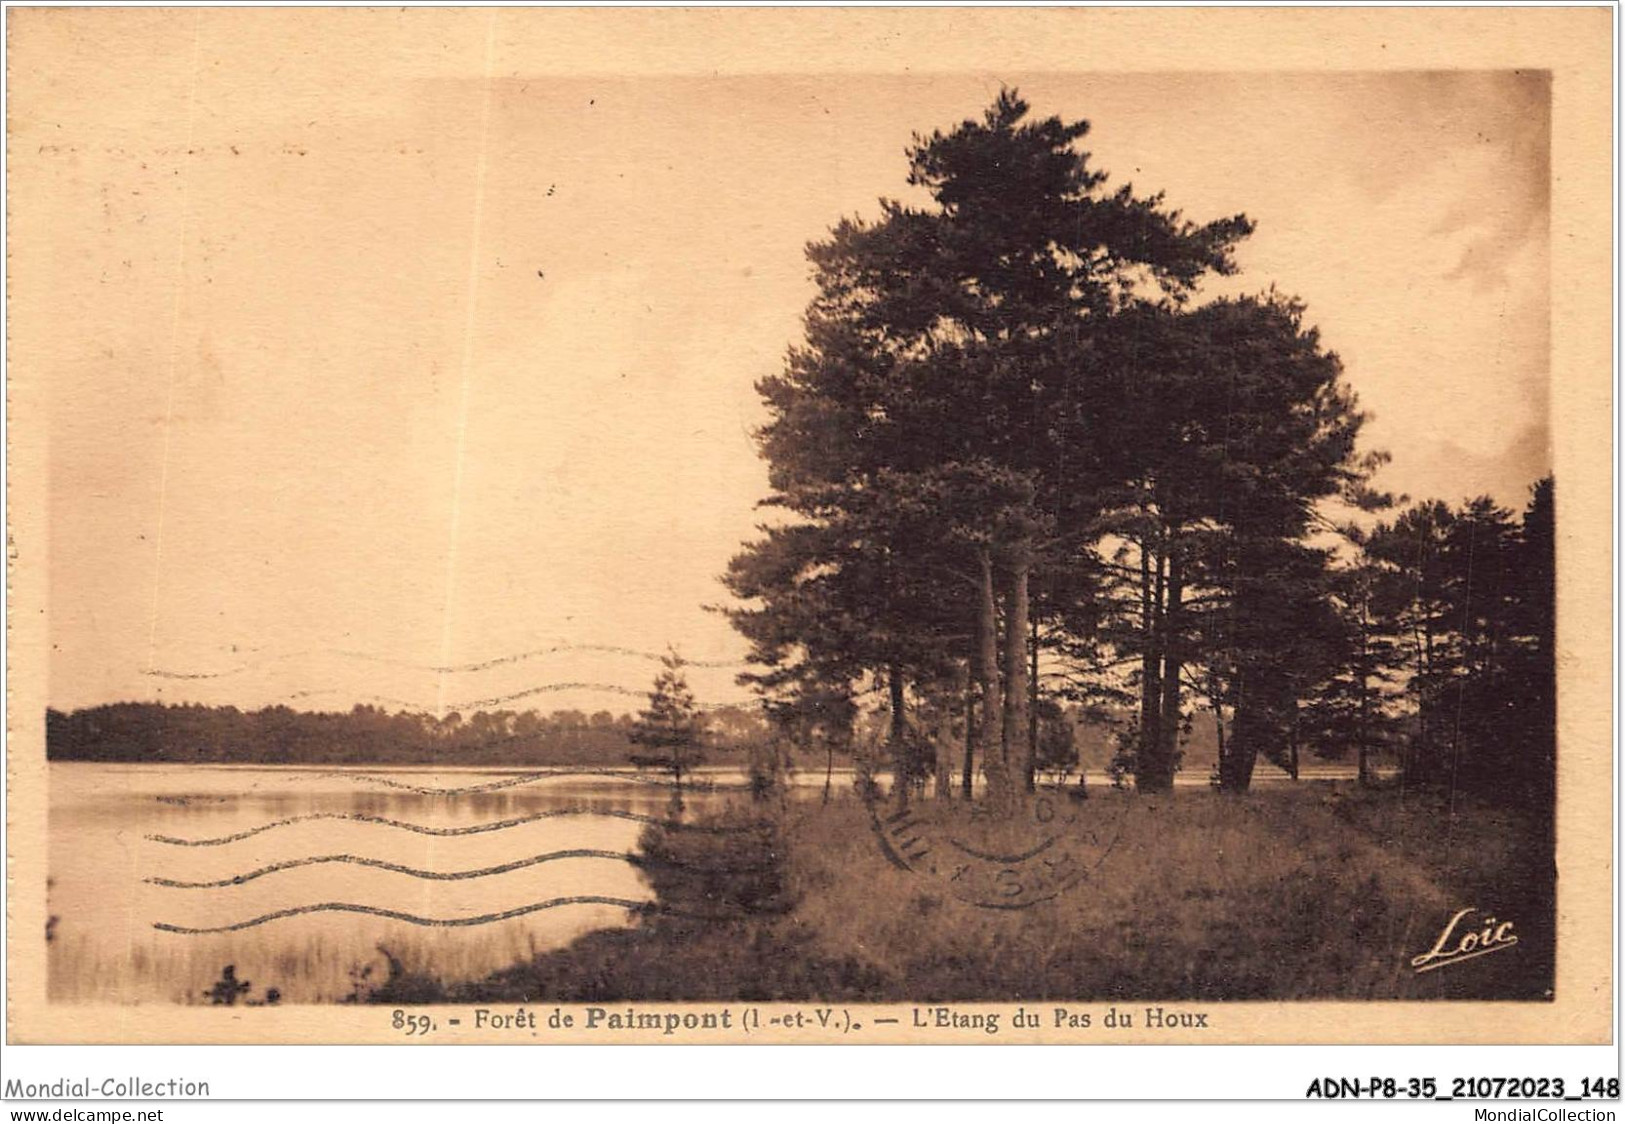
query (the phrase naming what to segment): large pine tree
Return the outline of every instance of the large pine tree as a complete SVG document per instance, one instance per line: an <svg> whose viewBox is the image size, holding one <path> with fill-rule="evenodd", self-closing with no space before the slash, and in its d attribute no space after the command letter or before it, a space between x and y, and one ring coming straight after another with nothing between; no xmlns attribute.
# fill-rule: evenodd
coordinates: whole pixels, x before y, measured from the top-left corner
<svg viewBox="0 0 1625 1124"><path fill-rule="evenodd" d="M891 678L894 718L900 711L900 681L932 678L943 653L962 660L974 682L979 753L993 799L1007 804L1031 768L1032 575L1072 567L1095 532L1089 525L1098 489L1097 421L1088 414L1091 346L1120 310L1137 300L1176 304L1204 274L1231 270L1231 248L1251 227L1242 216L1200 226L1126 186L1112 193L1076 146L1088 123L1030 119L1027 103L1006 91L981 119L917 138L909 153L908 180L931 198L922 208L884 200L877 222L844 221L809 251L820 289L807 315L807 343L793 351L784 373L759 384L772 415L761 439L776 491L770 502L792 513L794 530L772 530L731 567L734 591L753 600L734 617L754 640L781 638L760 651L773 666L824 667L837 676L858 670L818 648L832 637L797 628L813 599L826 596L825 609L843 604L834 591L867 588L875 593L833 645L860 666ZM784 561L787 539L797 537L796 569L777 568L774 582L740 580ZM914 607L955 608L956 627Z"/></svg>

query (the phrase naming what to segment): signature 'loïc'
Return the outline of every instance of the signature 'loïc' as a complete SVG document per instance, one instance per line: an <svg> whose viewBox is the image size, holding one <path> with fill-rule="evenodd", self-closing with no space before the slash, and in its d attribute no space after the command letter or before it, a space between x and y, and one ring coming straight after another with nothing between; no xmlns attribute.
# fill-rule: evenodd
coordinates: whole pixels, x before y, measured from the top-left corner
<svg viewBox="0 0 1625 1124"><path fill-rule="evenodd" d="M1476 907L1468 907L1455 913L1440 933L1432 948L1427 952L1412 958L1411 963L1417 973L1426 972L1465 960L1510 948L1519 942L1512 921L1498 921L1494 916L1486 916L1482 925L1474 924L1462 925L1465 918L1478 912Z"/></svg>

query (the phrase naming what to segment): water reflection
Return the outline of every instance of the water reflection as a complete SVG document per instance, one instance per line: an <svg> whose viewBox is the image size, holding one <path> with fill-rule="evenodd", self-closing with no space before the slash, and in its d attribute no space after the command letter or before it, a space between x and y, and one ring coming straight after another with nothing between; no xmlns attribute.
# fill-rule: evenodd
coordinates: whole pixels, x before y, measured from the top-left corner
<svg viewBox="0 0 1625 1124"><path fill-rule="evenodd" d="M297 911L332 903L418 919L460 921L510 913L564 897L640 903L651 895L639 868L619 857L635 852L642 823L617 816L666 817L670 809L667 789L610 777L575 777L465 794L439 795L360 783L352 776L298 769L57 764L51 766L50 853L50 989L54 1001L201 1002L228 963L238 979L251 981L250 1000L275 987L283 1002L339 1001L382 973L386 955L444 978L475 978L570 940L590 929L629 923L629 909L600 902L572 904L463 928L423 926L374 913ZM455 787L479 782L481 774L390 770L387 777L423 787ZM502 829L432 835L390 826L390 821L444 833L537 817ZM235 932L200 934L175 930L217 929L276 914L287 915ZM731 794L692 794L690 813L727 802ZM180 845L230 837L282 821L292 821L224 844ZM421 874L468 874L475 877L425 878Z"/></svg>

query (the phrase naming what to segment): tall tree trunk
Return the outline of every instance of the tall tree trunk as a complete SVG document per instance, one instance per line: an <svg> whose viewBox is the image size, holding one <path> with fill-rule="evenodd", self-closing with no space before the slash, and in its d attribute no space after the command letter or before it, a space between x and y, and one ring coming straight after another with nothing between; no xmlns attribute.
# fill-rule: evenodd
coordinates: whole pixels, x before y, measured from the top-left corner
<svg viewBox="0 0 1625 1124"><path fill-rule="evenodd" d="M1422 693L1423 710L1422 717L1422 728L1424 747L1427 757L1422 772L1432 774L1434 757L1433 742L1435 737L1433 717L1437 713L1436 698L1436 684L1433 673L1435 669L1433 617L1430 609L1424 620L1424 638L1425 644L1423 673L1424 689Z"/></svg>
<svg viewBox="0 0 1625 1124"><path fill-rule="evenodd" d="M951 724L935 729L932 741L934 768L933 797L939 801L945 801L951 798L955 763L953 759L953 744L951 736Z"/></svg>
<svg viewBox="0 0 1625 1124"><path fill-rule="evenodd" d="M904 711L905 687L902 671L896 663L892 663L888 669L888 678L890 709L889 747L893 771L892 796L899 809L907 807L912 781Z"/></svg>
<svg viewBox="0 0 1625 1124"><path fill-rule="evenodd" d="M828 805L832 795L833 763L834 741L826 736L826 776L823 790L822 803Z"/></svg>
<svg viewBox="0 0 1625 1124"><path fill-rule="evenodd" d="M1216 664L1210 661L1208 666L1207 685L1208 701L1214 716L1218 778L1221 790L1225 788L1226 777L1230 767L1227 760L1226 732L1223 705L1223 695Z"/></svg>
<svg viewBox="0 0 1625 1124"><path fill-rule="evenodd" d="M972 654L966 665L966 679L964 700L965 732L962 783L963 798L967 801L971 800L973 793L977 722L975 708L975 696L977 676L977 657L973 646Z"/></svg>
<svg viewBox="0 0 1625 1124"><path fill-rule="evenodd" d="M1020 778L1021 790L1026 791L1033 769L1028 730L1030 710L1027 648L1029 625L1030 550L1027 543L1020 543L1012 550L1005 620L1005 685L1006 691L1003 738L1007 760L1013 777Z"/></svg>
<svg viewBox="0 0 1625 1124"><path fill-rule="evenodd" d="M1185 667L1185 621L1183 617L1183 599L1185 595L1185 565L1171 538L1167 550L1168 580L1167 603L1162 612L1162 717L1157 728L1157 757L1152 784L1156 792L1173 788L1173 765L1180 749L1181 673Z"/></svg>
<svg viewBox="0 0 1625 1124"><path fill-rule="evenodd" d="M1030 644L1029 651L1028 711L1027 750L1025 781L1026 790L1032 792L1036 790L1036 761L1038 754L1039 710L1039 656L1040 648L1039 625L1037 618L1033 616L1029 629Z"/></svg>
<svg viewBox="0 0 1625 1124"><path fill-rule="evenodd" d="M996 805L1008 805L1010 797L1009 771L1001 740L1004 712L1000 680L997 629L998 625L994 591L993 568L990 547L979 548L980 584L977 623L978 669L981 679L982 712L977 732L984 773L987 777L989 801Z"/></svg>
<svg viewBox="0 0 1625 1124"><path fill-rule="evenodd" d="M1289 721L1289 773L1292 780L1296 781L1300 779L1299 762L1300 738L1300 718L1297 701L1294 697L1290 702L1292 712Z"/></svg>
<svg viewBox="0 0 1625 1124"><path fill-rule="evenodd" d="M1368 596L1362 595L1360 625L1360 661L1356 670L1358 686L1357 754L1358 766L1358 782L1362 787L1371 784L1369 753L1370 723L1370 668L1371 664L1369 602Z"/></svg>
<svg viewBox="0 0 1625 1124"><path fill-rule="evenodd" d="M1153 574L1151 534L1147 528L1140 541L1141 594L1142 606L1141 637L1142 648L1141 667L1141 696L1139 734L1135 766L1136 788L1146 788L1142 774L1154 758L1160 741L1160 702L1161 698L1159 635L1158 622L1162 600L1160 556ZM1146 507L1142 499L1142 513Z"/></svg>
<svg viewBox="0 0 1625 1124"><path fill-rule="evenodd" d="M954 783L955 762L953 741L950 735L950 729L938 729L932 741L933 761L933 797L942 802L950 799Z"/></svg>
<svg viewBox="0 0 1625 1124"><path fill-rule="evenodd" d="M1357 743L1357 783L1361 786L1368 786L1371 782L1368 747L1365 738L1365 720L1362 716L1360 733Z"/></svg>
<svg viewBox="0 0 1625 1124"><path fill-rule="evenodd" d="M1248 791L1264 733L1260 730L1259 709L1249 697L1250 682L1244 668L1238 667L1234 671L1232 724L1226 761L1226 772L1221 778L1221 786L1226 792L1239 793Z"/></svg>

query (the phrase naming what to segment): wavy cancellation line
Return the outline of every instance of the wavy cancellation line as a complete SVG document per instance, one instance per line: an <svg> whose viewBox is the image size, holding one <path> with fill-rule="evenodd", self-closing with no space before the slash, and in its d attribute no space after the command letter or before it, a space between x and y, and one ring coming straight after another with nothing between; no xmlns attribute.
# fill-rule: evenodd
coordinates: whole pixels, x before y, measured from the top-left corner
<svg viewBox="0 0 1625 1124"><path fill-rule="evenodd" d="M576 858L616 860L638 865L638 856L624 852L584 848L557 851L536 855L481 869L450 872L430 871L380 859L344 854L322 855L276 862L229 878L207 881L184 881L154 876L143 880L149 884L170 888L187 889L212 889L240 885L274 873L309 866L329 864L348 864L400 873L424 880L448 881L473 879L497 875L553 861Z"/></svg>
<svg viewBox="0 0 1625 1124"><path fill-rule="evenodd" d="M364 914L421 926L445 928L468 927L499 922L558 907L583 904L616 906L630 910L651 910L670 914L675 912L644 901L595 895L580 895L550 899L500 912L464 918L427 918L392 909L342 902L330 902L287 908L237 923L207 927L189 927L160 922L153 922L153 928L161 931L186 935L220 934L240 931L285 918L314 913L331 912Z"/></svg>
<svg viewBox="0 0 1625 1124"><path fill-rule="evenodd" d="M452 711L476 710L499 705L542 694L569 691L586 691L634 697L647 697L647 689L640 690L618 684L580 681L565 681L534 685L514 692L485 698L458 700L444 704L444 709ZM408 711L429 713L439 711L442 707L432 707L417 701L379 694L359 696L378 704L402 708ZM287 695L288 699L295 700L346 693L340 688L313 688L293 692Z"/></svg>
<svg viewBox="0 0 1625 1124"><path fill-rule="evenodd" d="M322 651L303 651L266 656L219 671L184 671L160 668L143 670L143 674L155 678L188 681L228 678L265 665L327 655L436 674L473 673L567 652L594 652L625 656L657 662L666 658L665 654L613 645L589 644L561 644L460 664L438 665L417 663L392 657L345 649L329 649ZM685 660L685 666L710 669L745 667L745 661L723 660Z"/></svg>
<svg viewBox="0 0 1625 1124"><path fill-rule="evenodd" d="M317 812L277 820L225 836L192 840L154 834L144 836L148 841L185 847L218 846L246 839L274 829L299 823L317 821L345 821L374 824L434 837L454 837L494 832L548 819L564 817L596 817L617 819L660 826L673 830L729 834L745 832L747 827L697 825L670 819L617 810L555 809L490 823L458 827L435 827L360 813Z"/></svg>
<svg viewBox="0 0 1625 1124"><path fill-rule="evenodd" d="M593 652L625 656L658 663L666 658L668 654L620 646L599 644L561 644L468 663L445 665L427 665L385 656L348 650L334 650L335 655L404 668L442 674L478 672L501 666L523 662L565 652ZM684 666L709 669L746 667L746 661L730 660L694 660L683 658Z"/></svg>
<svg viewBox="0 0 1625 1124"><path fill-rule="evenodd" d="M610 778L638 784L675 788L677 783L668 779L608 769L576 769L539 771L522 774L496 781L457 787L419 785L366 773L336 771L314 774L313 778L341 778L427 796L459 796L486 793L538 783L548 779L586 776ZM702 780L685 781L682 787L693 791L742 790L750 786L742 783L719 783Z"/></svg>
<svg viewBox="0 0 1625 1124"><path fill-rule="evenodd" d="M580 848L544 853L481 869L447 872L424 870L385 860L346 854L321 855L277 862L227 878L205 881L184 881L155 876L144 879L147 884L176 889L218 889L240 885L274 873L322 864L348 864L394 872L425 880L442 881L467 880L493 876L554 861L581 858L619 861L638 867L657 866L679 868L691 865L671 860L654 859L633 853L595 849ZM706 868L714 871L730 873L760 872L769 868L761 863Z"/></svg>
<svg viewBox="0 0 1625 1124"><path fill-rule="evenodd" d="M486 698L458 700L439 706L429 706L421 702L382 694L366 694L354 696L339 688L315 688L296 691L284 696L287 700L299 700L329 695L341 695L363 699L372 703L418 713L436 713L443 709L447 711L466 711L483 709L546 693L568 691L606 693L635 698L648 698L648 687L634 688L611 683L570 681L537 685L506 694ZM696 703L696 708L702 711L719 710L741 705L737 702Z"/></svg>

